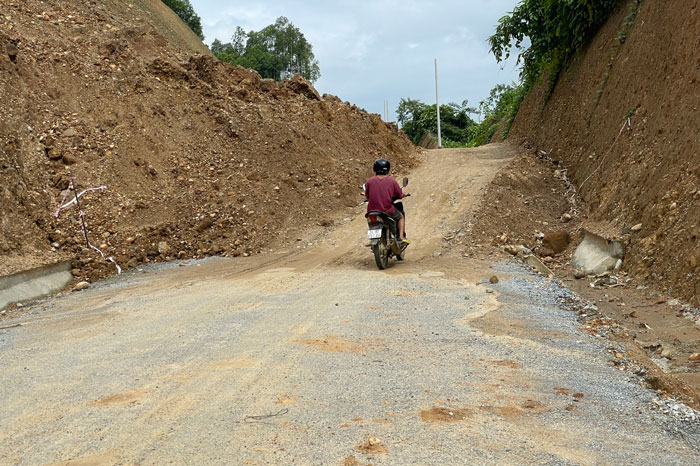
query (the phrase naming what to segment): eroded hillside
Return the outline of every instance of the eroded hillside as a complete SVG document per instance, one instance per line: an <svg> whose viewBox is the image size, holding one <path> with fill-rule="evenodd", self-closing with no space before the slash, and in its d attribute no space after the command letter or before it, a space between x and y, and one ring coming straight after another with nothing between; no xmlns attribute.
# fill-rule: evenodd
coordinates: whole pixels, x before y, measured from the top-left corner
<svg viewBox="0 0 700 466"><path fill-rule="evenodd" d="M79 190L105 185L107 190L89 192L80 198L92 242L124 266L171 258L251 254L276 241L295 240L296 232L314 224L327 224L327 215L358 203L357 187L370 172L371 161L379 155L389 155L401 171L412 164L413 145L397 129L333 96L321 96L300 77L284 83L261 79L257 73L216 62L193 34L160 1L98 2L85 0L68 2L30 0L4 3L0 18L0 92L3 102L3 116L0 122L0 275L63 259L74 259L74 272L81 278L101 276L115 269L93 252L86 252L74 206L62 211L57 219L53 215L74 175Z"/></svg>
<svg viewBox="0 0 700 466"><path fill-rule="evenodd" d="M625 266L633 275L666 292L700 305L700 138L696 129L700 126L698 82L700 78L700 3L695 0L646 0L640 3L624 1L593 40L561 77L545 104L545 87L539 85L521 107L510 134L512 140L527 140L533 148L548 154L565 168L578 189L577 196L584 201L583 224L608 236L624 236L629 240Z"/></svg>

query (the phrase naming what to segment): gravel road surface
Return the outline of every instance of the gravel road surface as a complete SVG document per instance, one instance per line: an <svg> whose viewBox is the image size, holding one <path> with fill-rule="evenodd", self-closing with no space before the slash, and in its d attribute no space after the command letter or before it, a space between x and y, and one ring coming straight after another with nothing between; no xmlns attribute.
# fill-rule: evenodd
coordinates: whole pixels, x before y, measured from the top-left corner
<svg viewBox="0 0 700 466"><path fill-rule="evenodd" d="M459 227L478 201L480 191L509 159L509 146L494 145L474 150L445 150L428 153L424 165L411 175L412 198L406 202L409 232L414 239L405 260L380 273L363 238L365 226L360 210L305 250L245 258L163 265L146 272L133 271L81 291L36 303L20 316L3 322L22 326L0 330L0 463L25 465L200 464L398 465L493 464L700 464L700 428L697 422L663 411L655 393L643 387L638 376L615 368L615 349L609 341L583 332L574 312L566 308L572 293L555 281L539 277L517 262L490 263L464 257L446 246L440 238Z"/></svg>

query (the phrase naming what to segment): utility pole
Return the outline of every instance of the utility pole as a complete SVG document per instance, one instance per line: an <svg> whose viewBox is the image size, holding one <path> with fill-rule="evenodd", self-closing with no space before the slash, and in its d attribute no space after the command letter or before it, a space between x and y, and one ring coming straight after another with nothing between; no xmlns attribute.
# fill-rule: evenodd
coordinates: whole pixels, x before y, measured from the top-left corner
<svg viewBox="0 0 700 466"><path fill-rule="evenodd" d="M438 88L438 74L437 59L435 59L435 76L436 98L437 120L438 144L438 148L442 148L441 132L440 113L439 99Z"/></svg>

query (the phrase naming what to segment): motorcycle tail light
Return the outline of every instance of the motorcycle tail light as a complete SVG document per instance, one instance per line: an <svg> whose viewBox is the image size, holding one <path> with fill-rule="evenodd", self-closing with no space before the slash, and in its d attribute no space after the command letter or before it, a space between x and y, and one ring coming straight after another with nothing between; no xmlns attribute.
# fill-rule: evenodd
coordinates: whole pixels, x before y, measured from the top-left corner
<svg viewBox="0 0 700 466"><path fill-rule="evenodd" d="M369 222L372 223L377 223L377 216L375 215L369 215L368 218Z"/></svg>

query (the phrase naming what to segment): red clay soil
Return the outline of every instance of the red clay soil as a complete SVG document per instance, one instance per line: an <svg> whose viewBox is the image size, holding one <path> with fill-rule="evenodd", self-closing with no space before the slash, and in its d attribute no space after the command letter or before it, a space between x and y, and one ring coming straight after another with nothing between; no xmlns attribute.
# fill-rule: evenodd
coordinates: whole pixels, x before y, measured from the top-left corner
<svg viewBox="0 0 700 466"><path fill-rule="evenodd" d="M617 39L625 31L631 2L625 0L589 45L562 75L547 103L543 105L544 89L541 85L525 100L510 132L510 141L527 141L534 150L547 152L567 170L582 201L581 221L586 227L610 236L631 235L623 268L631 275L672 296L700 305L700 118L700 92L700 2L696 0L644 0L623 44ZM641 232L631 232L629 228L642 223Z"/></svg>
<svg viewBox="0 0 700 466"><path fill-rule="evenodd" d="M331 95L319 96L310 84L298 77L283 83L262 79L257 73L218 62L176 16L158 0L119 1L5 1L0 15L0 92L3 112L0 131L0 276L59 260L72 259L77 279L94 279L115 272L113 266L85 248L74 206L63 211L57 220L53 214L74 175L79 189L107 185L107 190L90 192L80 198L92 242L124 267L152 261L219 255L255 254L270 244L293 240L310 225L328 225L340 209L357 204L359 186L371 173L371 162L379 156L390 156L398 172L414 165L414 146L397 128Z"/></svg>

